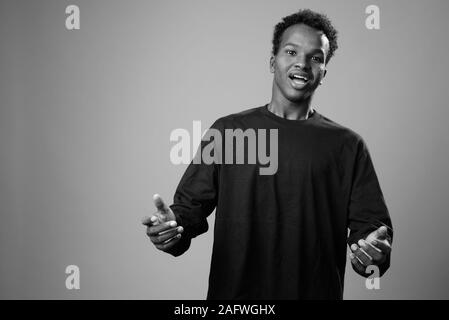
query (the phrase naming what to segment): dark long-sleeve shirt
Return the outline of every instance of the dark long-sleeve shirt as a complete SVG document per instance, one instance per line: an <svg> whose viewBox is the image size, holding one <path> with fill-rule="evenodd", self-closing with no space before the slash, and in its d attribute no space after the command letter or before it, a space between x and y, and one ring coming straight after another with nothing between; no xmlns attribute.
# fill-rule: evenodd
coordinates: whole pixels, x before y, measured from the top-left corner
<svg viewBox="0 0 449 320"><path fill-rule="evenodd" d="M171 254L178 255L187 250L192 239L208 230L207 217L216 209L213 249L207 299L342 299L347 248L347 244L355 243L382 225L388 226L392 237L391 221L366 144L358 134L334 122L315 111L307 120L290 120L279 117L269 111L266 105L218 119L211 128L219 130L225 138L224 129L267 129L266 139L269 140L269 129L278 129L278 165L276 173L265 175L260 174L261 163L229 164L224 163L200 164L190 163L177 188L171 207L179 223L185 229L182 240ZM382 275L390 265L390 256L379 268ZM211 140L202 142L200 150L210 143L215 143Z"/></svg>

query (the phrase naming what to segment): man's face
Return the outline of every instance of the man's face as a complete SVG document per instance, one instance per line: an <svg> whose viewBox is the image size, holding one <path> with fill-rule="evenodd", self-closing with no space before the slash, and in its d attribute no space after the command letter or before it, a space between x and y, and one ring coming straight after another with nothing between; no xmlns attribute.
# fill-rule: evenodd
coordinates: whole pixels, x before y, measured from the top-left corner
<svg viewBox="0 0 449 320"><path fill-rule="evenodd" d="M286 29L282 36L278 52L276 56L272 56L270 60L270 69L274 76L273 94L280 94L291 102L300 102L310 97L323 79L326 73L325 62L329 49L329 42L326 36L322 32L303 24L296 24Z"/></svg>

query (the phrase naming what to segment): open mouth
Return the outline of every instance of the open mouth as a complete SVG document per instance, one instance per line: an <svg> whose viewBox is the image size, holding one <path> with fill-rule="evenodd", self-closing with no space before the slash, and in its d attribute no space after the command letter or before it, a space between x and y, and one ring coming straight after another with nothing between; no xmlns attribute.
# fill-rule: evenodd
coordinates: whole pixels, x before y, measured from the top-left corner
<svg viewBox="0 0 449 320"><path fill-rule="evenodd" d="M302 89L310 80L306 75L298 73L290 73L288 76L292 82L292 87L296 89Z"/></svg>
<svg viewBox="0 0 449 320"><path fill-rule="evenodd" d="M296 74L290 74L289 77L291 79L294 86L295 87L302 87L309 82L309 81L308 77L302 75Z"/></svg>

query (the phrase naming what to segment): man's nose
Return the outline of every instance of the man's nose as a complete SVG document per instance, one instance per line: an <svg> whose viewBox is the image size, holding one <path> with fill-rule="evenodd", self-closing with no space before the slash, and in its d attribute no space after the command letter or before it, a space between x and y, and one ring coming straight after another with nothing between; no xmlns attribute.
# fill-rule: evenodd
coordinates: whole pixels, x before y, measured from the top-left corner
<svg viewBox="0 0 449 320"><path fill-rule="evenodd" d="M303 55L299 55L299 53L296 57L296 59L294 65L296 68L305 69L309 67L309 65L305 56Z"/></svg>

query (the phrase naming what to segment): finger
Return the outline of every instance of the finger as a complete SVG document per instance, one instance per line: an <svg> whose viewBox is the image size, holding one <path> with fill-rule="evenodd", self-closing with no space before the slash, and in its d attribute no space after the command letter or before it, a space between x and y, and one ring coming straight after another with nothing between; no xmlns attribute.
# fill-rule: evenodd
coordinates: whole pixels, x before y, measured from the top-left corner
<svg viewBox="0 0 449 320"><path fill-rule="evenodd" d="M169 229L165 231L160 232L159 235L162 235L171 231L172 230L176 230L181 233L181 232L185 231L184 230L182 226L177 226L179 227L176 227Z"/></svg>
<svg viewBox="0 0 449 320"><path fill-rule="evenodd" d="M168 211L168 208L159 194L155 194L153 197L153 200L156 207L160 212L165 213Z"/></svg>
<svg viewBox="0 0 449 320"><path fill-rule="evenodd" d="M380 226L376 231L376 238L382 240L387 239L388 235L388 230L386 226Z"/></svg>
<svg viewBox="0 0 449 320"><path fill-rule="evenodd" d="M154 225L157 220L157 217L153 215L154 216L148 217L143 217L141 221L143 225L150 226Z"/></svg>
<svg viewBox="0 0 449 320"><path fill-rule="evenodd" d="M147 235L150 236L156 236L160 233L169 229L172 228L176 227L177 225L176 221L171 221L167 222L152 226L149 226L147 229Z"/></svg>
<svg viewBox="0 0 449 320"><path fill-rule="evenodd" d="M350 256L351 263L353 264L357 271L361 272L359 273L363 273L365 272L365 268L362 264L353 253L350 253L349 258Z"/></svg>
<svg viewBox="0 0 449 320"><path fill-rule="evenodd" d="M391 251L391 247L390 243L386 240L382 241L376 240L371 241L371 243L374 247L378 248L381 252L385 254L389 254Z"/></svg>
<svg viewBox="0 0 449 320"><path fill-rule="evenodd" d="M354 244L350 246L351 251L350 256L352 256L357 260L363 265L362 261L356 256L358 255L355 255L355 252L358 251L358 246L355 244Z"/></svg>
<svg viewBox="0 0 449 320"><path fill-rule="evenodd" d="M178 228L173 228L166 231L155 236L150 236L150 240L155 244L161 244L172 238L178 234L180 234L183 232L183 228L181 227L176 227Z"/></svg>
<svg viewBox="0 0 449 320"><path fill-rule="evenodd" d="M365 242L364 240L365 244L372 248L374 250L380 253L382 252L379 248L375 247L370 241L365 240Z"/></svg>
<svg viewBox="0 0 449 320"><path fill-rule="evenodd" d="M372 264L372 260L370 256L368 255L355 244L354 244L350 246L353 253L360 261L364 266L368 266L368 265Z"/></svg>
<svg viewBox="0 0 449 320"><path fill-rule="evenodd" d="M378 261L382 259L384 255L383 254L380 249L377 248L370 244L366 241L361 239L362 240L359 240L358 244L361 250L365 253L374 261Z"/></svg>
<svg viewBox="0 0 449 320"><path fill-rule="evenodd" d="M181 233L179 233L170 238L163 242L165 243L162 244L166 244L177 239L180 239L182 237Z"/></svg>
<svg viewBox="0 0 449 320"><path fill-rule="evenodd" d="M164 251L166 251L170 249L172 247L177 243L178 243L181 238L181 234L179 234L166 241L165 243L161 244L157 244L155 245L157 249Z"/></svg>

